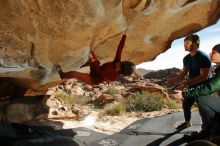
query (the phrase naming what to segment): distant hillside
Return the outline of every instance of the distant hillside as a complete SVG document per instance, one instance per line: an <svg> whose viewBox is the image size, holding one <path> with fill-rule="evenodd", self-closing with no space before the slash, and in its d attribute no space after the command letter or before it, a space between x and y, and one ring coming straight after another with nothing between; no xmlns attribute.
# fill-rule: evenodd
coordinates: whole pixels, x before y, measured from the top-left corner
<svg viewBox="0 0 220 146"><path fill-rule="evenodd" d="M148 70L141 68L139 68L135 70L136 73L142 77L147 74L154 71L155 70Z"/></svg>
<svg viewBox="0 0 220 146"><path fill-rule="evenodd" d="M180 72L180 69L173 67L175 68L166 69L162 70L152 71L149 72L142 76L146 79L164 79L174 76Z"/></svg>

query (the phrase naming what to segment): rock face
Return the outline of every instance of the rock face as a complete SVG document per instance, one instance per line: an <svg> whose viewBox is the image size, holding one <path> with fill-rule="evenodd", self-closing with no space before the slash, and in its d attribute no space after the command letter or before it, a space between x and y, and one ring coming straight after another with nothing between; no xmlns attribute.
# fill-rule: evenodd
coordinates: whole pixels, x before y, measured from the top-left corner
<svg viewBox="0 0 220 146"><path fill-rule="evenodd" d="M174 68L165 69L156 71L153 71L148 73L143 76L145 79L158 79L162 80L170 78L176 75L180 72L180 69L174 67Z"/></svg>
<svg viewBox="0 0 220 146"><path fill-rule="evenodd" d="M58 77L54 72L54 64L60 64L65 71L78 69L81 65L87 61L89 51L93 49L102 63L113 59L118 44L123 33L126 29L127 38L124 50L123 49L122 60L130 60L136 63L152 60L158 55L169 48L173 40L184 36L190 33L195 32L215 23L220 17L220 0L124 0L88 0L84 1L70 0L59 1L43 0L15 0L11 1L1 0L0 5L0 76L9 77L24 77L47 82L52 79Z"/></svg>
<svg viewBox="0 0 220 146"><path fill-rule="evenodd" d="M46 102L48 98L43 96L37 96L33 97L23 97L17 98L11 101L11 102L7 107L6 105L5 114L5 118L4 120L10 123L22 123L34 120L46 119L48 118L49 108L46 104Z"/></svg>

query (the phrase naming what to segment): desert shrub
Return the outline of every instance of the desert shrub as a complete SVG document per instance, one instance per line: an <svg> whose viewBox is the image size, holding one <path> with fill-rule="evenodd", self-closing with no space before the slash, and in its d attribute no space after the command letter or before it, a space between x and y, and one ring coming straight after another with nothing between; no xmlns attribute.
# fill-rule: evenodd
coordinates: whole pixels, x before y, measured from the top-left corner
<svg viewBox="0 0 220 146"><path fill-rule="evenodd" d="M85 105L89 103L90 102L90 98L86 96L82 95L76 95L78 96L74 96L73 99L75 104Z"/></svg>
<svg viewBox="0 0 220 146"><path fill-rule="evenodd" d="M65 93L59 93L55 95L56 97L57 98L64 102L66 104L74 104L75 103L73 98L69 95Z"/></svg>
<svg viewBox="0 0 220 146"><path fill-rule="evenodd" d="M56 94L55 96L66 104L77 104L84 105L90 102L89 97L81 95L77 95L73 96L73 97L69 95L66 93L61 92L61 93Z"/></svg>
<svg viewBox="0 0 220 146"><path fill-rule="evenodd" d="M124 113L125 113L126 109L125 103L123 102L116 102L116 101L113 103L107 104L104 108L102 115L108 115L113 116L120 115Z"/></svg>
<svg viewBox="0 0 220 146"><path fill-rule="evenodd" d="M128 97L126 103L126 107L127 111L142 111L146 112L153 111L157 111L161 110L164 106L164 103L162 99L162 95L161 95L157 93L149 93L145 92L141 93L137 92L135 94Z"/></svg>
<svg viewBox="0 0 220 146"><path fill-rule="evenodd" d="M177 109L182 108L182 104L177 102L176 100L169 98L167 99L165 99L163 100L165 105L170 109Z"/></svg>
<svg viewBox="0 0 220 146"><path fill-rule="evenodd" d="M105 94L106 93L111 95L120 93L119 89L117 89L114 87L110 87L106 90Z"/></svg>

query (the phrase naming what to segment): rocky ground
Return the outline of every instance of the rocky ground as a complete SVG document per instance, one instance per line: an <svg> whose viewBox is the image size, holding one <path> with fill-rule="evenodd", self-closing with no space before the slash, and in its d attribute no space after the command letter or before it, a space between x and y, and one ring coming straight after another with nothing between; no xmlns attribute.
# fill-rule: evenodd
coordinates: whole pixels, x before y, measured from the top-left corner
<svg viewBox="0 0 220 146"><path fill-rule="evenodd" d="M174 112L183 111L180 109L164 109L161 111L147 112L136 114L138 113L129 114L131 115L113 116L106 116L98 119L96 114L98 113L94 112L89 115L83 120L79 121L75 120L56 120L63 124L62 126L58 124L48 124L56 128L61 129L59 128L67 129L79 127L85 127L93 130L99 132L105 133L110 135L120 131L129 125L138 120L145 118L151 118L159 116L162 116Z"/></svg>
<svg viewBox="0 0 220 146"><path fill-rule="evenodd" d="M104 83L94 86L86 85L74 79L71 80L69 80L63 84L49 89L47 93L50 97L47 101L46 105L50 107L49 109L49 113L48 117L52 119L62 118L70 118L75 117L79 119L89 114L91 110L95 110L98 108L94 107L94 103L99 107L100 106L102 107L107 104L122 99L126 98L131 95L137 92L159 93L163 99L168 99L169 97L167 90L163 87L148 80L140 80L133 82L128 83L114 82L110 83L112 84ZM90 106L88 102L93 104Z"/></svg>
<svg viewBox="0 0 220 146"><path fill-rule="evenodd" d="M169 99L169 95L166 86L159 86L164 84L162 79L144 79L139 76L129 78L123 78L119 81L110 83L103 83L93 86L87 85L75 79L68 80L54 87L48 89L46 95L42 95L31 97L21 97L13 99L9 99L12 101L1 102L1 109L0 115L1 121L11 123L29 123L49 125L57 129L66 128L64 129L79 127L84 127L108 134L112 134L121 130L133 122L142 118L150 118L165 115L174 112L179 111L179 109L170 108L170 106L165 104L163 109L161 111L147 112L127 112L124 114L117 116L111 116L100 114L103 112L104 106L129 97L137 92L159 93L162 99ZM162 77L165 71L160 71L160 77ZM164 76L168 76L166 71Z"/></svg>
<svg viewBox="0 0 220 146"><path fill-rule="evenodd" d="M163 94L162 98L169 98L167 91L164 87L158 85L149 80L145 79L127 83L115 82L109 84L105 83L95 86L85 85L81 83L76 80L70 80L64 84L55 87L50 89L47 93L51 97L47 104L50 106L50 112L49 117L52 121L43 124L52 126L58 129L64 128L65 129L80 127L86 127L90 129L108 134L112 134L120 131L129 125L137 120L144 118L151 118L168 114L173 112L177 112L182 109L169 109L167 106L160 111L146 112L140 112L138 113L134 112L128 113L118 116L100 116L100 110L98 110L92 105L78 105L70 106L59 99L57 99L57 95L61 95L66 94L72 97L76 96L81 98L87 96L93 101L100 101L99 104L107 104L121 98L125 98L130 95L137 91L158 92Z"/></svg>

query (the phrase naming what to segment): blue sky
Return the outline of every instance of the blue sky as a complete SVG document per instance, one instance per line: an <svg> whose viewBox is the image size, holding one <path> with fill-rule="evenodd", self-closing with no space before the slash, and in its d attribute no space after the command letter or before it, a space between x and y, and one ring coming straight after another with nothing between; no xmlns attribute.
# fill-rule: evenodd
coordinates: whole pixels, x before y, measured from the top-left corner
<svg viewBox="0 0 220 146"><path fill-rule="evenodd" d="M185 51L184 52L183 39L185 38L180 38L180 39L173 41L173 42L170 49L169 49L164 53L160 54L154 61L142 63L142 64L137 65L137 68L141 68L153 70L163 69L175 67L180 68L184 67L182 61L185 55L189 53ZM197 34L200 36L200 50L208 54L211 52L212 47L216 45L216 44L220 44L220 21L218 21L218 23L209 27L206 28L196 33Z"/></svg>

